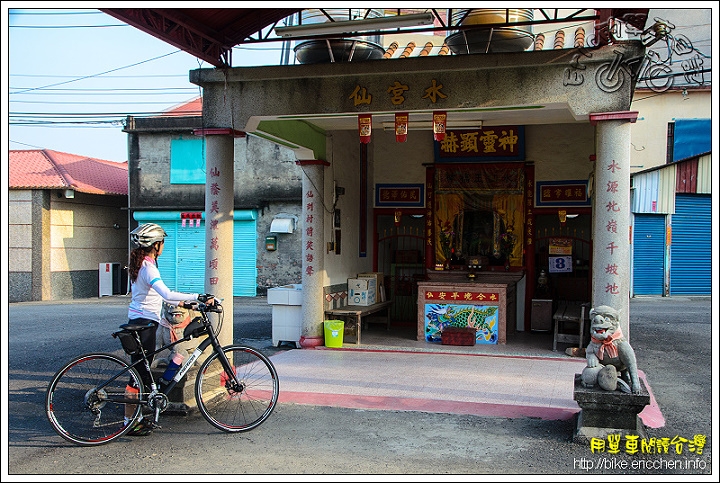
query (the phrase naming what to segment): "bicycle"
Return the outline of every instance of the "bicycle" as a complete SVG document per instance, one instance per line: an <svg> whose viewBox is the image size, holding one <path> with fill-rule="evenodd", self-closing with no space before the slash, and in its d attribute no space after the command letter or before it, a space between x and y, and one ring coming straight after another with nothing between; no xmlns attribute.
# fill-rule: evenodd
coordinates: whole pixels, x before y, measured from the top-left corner
<svg viewBox="0 0 720 483"><path fill-rule="evenodd" d="M66 440L82 446L93 446L107 443L127 434L143 416L143 408L149 408L153 413L150 425L159 429L159 415L169 407L168 395L183 378L207 348L211 347L212 351L198 369L194 391L198 409L205 419L217 429L228 432L240 432L252 430L264 422L275 408L279 393L279 383L276 370L269 358L255 348L241 345L220 346L217 335L222 325L223 309L217 298L214 305L206 304L212 295L200 295L197 302L184 302L185 306L201 313L184 329L183 338L148 353L142 347L139 333L144 330L155 330L152 324L124 324L112 336L119 339L124 350L128 355L142 355L133 365L120 357L106 353L90 353L75 358L65 364L53 377L46 392L45 409L46 415L53 429ZM160 387L151 371L148 357L183 342L202 336L207 336L183 363L171 381ZM151 381L147 389L136 367L144 364ZM130 398L126 392L127 379L129 375L130 384L139 390ZM217 330L213 326L207 313L218 313ZM125 417L126 405L135 406L132 417Z"/></svg>

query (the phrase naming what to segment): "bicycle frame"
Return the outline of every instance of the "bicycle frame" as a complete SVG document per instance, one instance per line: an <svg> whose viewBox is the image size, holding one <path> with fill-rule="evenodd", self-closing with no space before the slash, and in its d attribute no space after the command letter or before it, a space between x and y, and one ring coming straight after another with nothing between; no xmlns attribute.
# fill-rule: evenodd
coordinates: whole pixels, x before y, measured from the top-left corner
<svg viewBox="0 0 720 483"><path fill-rule="evenodd" d="M249 346L230 344L222 347L217 336L223 320L221 315L215 327L208 316L210 312L223 313L221 304L207 305L206 301L214 296L207 294L198 302L186 302L185 306L201 313L184 330L182 338L149 352L142 348L140 334L142 330L154 330L153 324L123 324L120 332L115 332L127 354L138 359L132 362L112 354L94 353L78 356L67 363L54 374L46 392L45 411L49 422L59 435L72 443L88 446L106 443L134 429L139 417L145 422L141 429L161 428L158 424L160 415L170 404L168 396L180 382L187 379L188 372L210 346L213 352L199 364L194 386L195 398L199 412L214 428L231 433L252 430L265 421L272 412L277 402L279 388L277 371L271 361L261 352ZM205 336L170 381L157 380L150 367L150 359L159 352L204 335ZM131 394L123 377L129 378L131 385L139 387L136 394ZM141 364L149 373L138 374ZM143 414L145 408L149 408L155 415Z"/></svg>
<svg viewBox="0 0 720 483"><path fill-rule="evenodd" d="M169 384L162 391L155 379L150 368L149 357L171 348L180 343L188 341L195 337L191 334L184 336L183 338L159 348L151 352L146 352L141 343L137 330L132 333L140 347L142 358L131 364L126 368L96 387L102 389L142 363L150 376L151 382L151 391L142 398L129 398L107 399L117 403L136 404L147 406L156 394L169 394L175 387L182 380L198 358L204 353L208 346L212 346L226 374L231 376L233 385L239 384L236 375L219 342L205 310L200 310L204 331L200 335L207 335L206 339L201 342L190 356L183 363ZM160 410L156 407L156 420Z"/></svg>

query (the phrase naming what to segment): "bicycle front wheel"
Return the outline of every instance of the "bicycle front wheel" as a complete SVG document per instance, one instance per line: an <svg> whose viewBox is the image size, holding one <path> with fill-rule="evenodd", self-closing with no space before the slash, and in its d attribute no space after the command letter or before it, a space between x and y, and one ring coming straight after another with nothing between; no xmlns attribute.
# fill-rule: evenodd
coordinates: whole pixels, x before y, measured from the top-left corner
<svg viewBox="0 0 720 483"><path fill-rule="evenodd" d="M222 348L223 352L234 369L235 375L227 375L220 361L218 353L213 353L203 364L197 374L195 393L198 408L206 420L215 427L225 432L240 432L254 429L266 420L275 408L279 392L279 384L276 370L270 359L256 349L245 346L233 345Z"/></svg>
<svg viewBox="0 0 720 483"><path fill-rule="evenodd" d="M143 385L138 372L133 368L129 369L126 374L117 377L123 370L128 369L129 364L115 355L98 353L80 356L69 362L54 375L47 389L45 405L46 416L55 431L66 440L82 446L93 446L107 443L127 432L141 411L141 405L135 405L133 416L125 421L125 403L120 401L125 398L126 385L131 381L140 390L136 397L142 397Z"/></svg>

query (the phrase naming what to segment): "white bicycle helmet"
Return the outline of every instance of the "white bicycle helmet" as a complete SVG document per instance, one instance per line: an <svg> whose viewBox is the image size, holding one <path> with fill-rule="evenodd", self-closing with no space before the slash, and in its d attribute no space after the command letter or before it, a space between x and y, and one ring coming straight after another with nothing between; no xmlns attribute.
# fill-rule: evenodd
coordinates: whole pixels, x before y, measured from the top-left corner
<svg viewBox="0 0 720 483"><path fill-rule="evenodd" d="M163 241L167 234L162 227L154 223L147 223L137 227L130 233L131 241L137 246L146 248L151 246L156 242Z"/></svg>

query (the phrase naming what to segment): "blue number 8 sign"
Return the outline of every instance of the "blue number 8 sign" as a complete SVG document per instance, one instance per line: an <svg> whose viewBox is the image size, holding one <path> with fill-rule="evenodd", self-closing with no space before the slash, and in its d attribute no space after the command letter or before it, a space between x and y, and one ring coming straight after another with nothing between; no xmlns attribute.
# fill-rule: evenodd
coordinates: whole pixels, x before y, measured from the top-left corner
<svg viewBox="0 0 720 483"><path fill-rule="evenodd" d="M549 259L549 273L563 273L572 272L572 256L550 256Z"/></svg>

